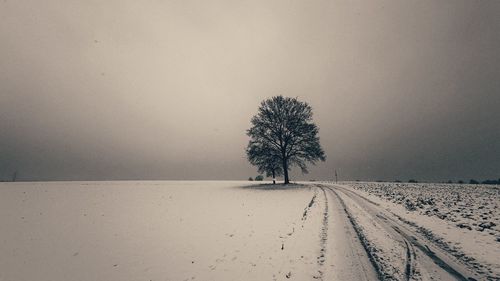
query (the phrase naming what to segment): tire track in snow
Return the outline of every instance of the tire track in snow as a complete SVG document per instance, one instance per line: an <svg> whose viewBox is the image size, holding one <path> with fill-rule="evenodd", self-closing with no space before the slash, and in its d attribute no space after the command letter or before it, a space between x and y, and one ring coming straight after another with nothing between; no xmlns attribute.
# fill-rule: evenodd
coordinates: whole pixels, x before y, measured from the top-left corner
<svg viewBox="0 0 500 281"><path fill-rule="evenodd" d="M472 280L476 280L473 278L468 278L464 276L461 274L451 266L435 255L435 253L433 252L425 245L420 244L415 238L409 236L402 231L398 228L397 227L393 227L397 232L401 234L401 236L405 237L406 241L410 241L409 243L413 244L421 251L435 262L438 266L442 268L453 276L458 280L465 280L463 281Z"/></svg>
<svg viewBox="0 0 500 281"><path fill-rule="evenodd" d="M379 280L385 280L384 275L379 264L377 262L375 257L372 252L373 246L369 244L369 242L363 232L359 225L348 210L346 205L343 199L338 195L336 191L329 187L326 187L329 191L337 197L341 205L344 210L347 217L356 234L368 257L370 262L375 270L376 273ZM321 189L324 191L324 188Z"/></svg>
<svg viewBox="0 0 500 281"><path fill-rule="evenodd" d="M328 213L329 209L328 204L328 199L325 190L321 187L320 187L323 193L324 200L325 204L323 212L322 222L322 226L320 234L320 253L318 257L317 258L317 263L319 267L318 272L318 276L313 276L314 279L323 280L324 276L324 271L323 267L326 260L326 255L328 236Z"/></svg>
<svg viewBox="0 0 500 281"><path fill-rule="evenodd" d="M406 261L405 274L405 278L406 280L410 280L415 273L415 267L414 263L416 258L416 254L414 249L410 243L408 243L405 239L406 253Z"/></svg>
<svg viewBox="0 0 500 281"><path fill-rule="evenodd" d="M418 262L415 247L419 250L437 266L446 272L453 278L457 280L476 280L474 277L467 277L459 271L464 271L455 268L441 258L437 256L435 252L431 251L427 245L420 243L412 233L412 232L405 231L399 228L397 221L390 219L382 214L374 207L367 204L358 204L369 213L377 213L373 218L374 220L378 220L380 224L392 229L397 233L406 246L406 256L405 279L410 281L415 273L415 266ZM336 186L337 189L357 203L360 200L370 203L378 207L379 205L359 194L340 186Z"/></svg>
<svg viewBox="0 0 500 281"><path fill-rule="evenodd" d="M394 229L394 226L391 227L399 234L401 243L404 248L406 255L405 263L404 268L404 280L407 281L412 280L416 273L416 268L415 264L416 258L416 253L414 248L411 242L407 238L403 236L399 233L398 229ZM378 264L379 272L381 274L380 278L384 280L387 279L397 279L397 276L391 276L383 270L384 266L376 253L380 252L380 251L375 244L369 242L365 235L366 242L368 246L372 249L367 250L376 254L372 254L374 258L374 262ZM377 213L372 219L376 221L381 225L385 223L380 221L382 220L386 222L389 220L384 216ZM367 199L365 199L369 202L379 207L379 204ZM359 228L361 228L357 223L353 217L354 224L358 225ZM345 205L344 200L340 199L343 204ZM331 187L332 192L336 193ZM350 198L352 199L352 197L346 194ZM399 242L396 239L395 242Z"/></svg>
<svg viewBox="0 0 500 281"><path fill-rule="evenodd" d="M302 218L303 224L302 222L302 227L304 227L304 223L307 219L307 216L310 209L314 204L318 193L317 189L315 189L315 192L309 203L304 209L303 215Z"/></svg>

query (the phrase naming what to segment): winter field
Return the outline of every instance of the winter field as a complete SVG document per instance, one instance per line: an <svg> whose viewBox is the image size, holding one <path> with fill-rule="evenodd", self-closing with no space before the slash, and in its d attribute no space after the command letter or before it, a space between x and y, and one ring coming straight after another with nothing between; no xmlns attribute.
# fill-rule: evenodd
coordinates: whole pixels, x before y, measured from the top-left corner
<svg viewBox="0 0 500 281"><path fill-rule="evenodd" d="M436 247L443 249L446 253L486 279L499 280L500 274L500 186L490 185L444 184L408 183L351 183L347 186L353 188L367 199L387 210L399 220L428 240Z"/></svg>
<svg viewBox="0 0 500 281"><path fill-rule="evenodd" d="M316 182L295 184L286 188L253 182L207 181L126 181L122 182L70 182L0 183L0 281L52 280L316 280L500 280L499 201L499 187L489 186L369 183L344 183L340 185Z"/></svg>

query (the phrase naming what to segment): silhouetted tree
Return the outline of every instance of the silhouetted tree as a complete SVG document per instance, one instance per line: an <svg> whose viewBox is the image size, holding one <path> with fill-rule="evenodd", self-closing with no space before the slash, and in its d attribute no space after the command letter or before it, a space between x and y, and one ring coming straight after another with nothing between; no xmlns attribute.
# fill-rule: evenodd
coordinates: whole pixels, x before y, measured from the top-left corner
<svg viewBox="0 0 500 281"><path fill-rule="evenodd" d="M479 182L473 179L472 178L469 182L469 184L479 184Z"/></svg>
<svg viewBox="0 0 500 281"><path fill-rule="evenodd" d="M258 172L261 173L266 174L267 177L272 176L273 180L273 184L275 184L275 176L282 176L282 168L281 159L277 153L270 147L262 143L250 141L247 147L247 157L250 163L258 168Z"/></svg>
<svg viewBox="0 0 500 281"><path fill-rule="evenodd" d="M246 150L248 158L253 165L251 159L260 159L257 163L265 163L270 162L272 167L279 160L284 177L284 183L289 184L289 178L288 171L292 166L296 166L300 167L303 173L308 173L306 163L315 164L318 160L325 161L326 157L319 143L318 128L312 121L312 109L307 103L298 101L298 99L280 96L276 96L262 101L257 114L251 119L252 127L247 131L247 135L251 138ZM254 155L252 147L259 147L267 151L269 155L258 154Z"/></svg>

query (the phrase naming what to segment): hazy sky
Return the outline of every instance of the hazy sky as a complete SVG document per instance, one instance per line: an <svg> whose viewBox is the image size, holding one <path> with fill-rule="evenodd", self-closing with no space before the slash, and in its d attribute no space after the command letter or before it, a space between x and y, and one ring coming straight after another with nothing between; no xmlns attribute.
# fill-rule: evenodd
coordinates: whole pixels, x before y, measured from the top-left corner
<svg viewBox="0 0 500 281"><path fill-rule="evenodd" d="M500 177L500 1L185 1L82 1L52 0L41 1L1 0L0 8L0 177L6 179L17 169L21 179L88 179L245 179L257 173L247 162L243 151L249 139L245 134L261 100L278 94L296 97L312 105L327 161L313 168L303 179L331 178L333 169L337 168L342 179L402 179L438 180Z"/></svg>

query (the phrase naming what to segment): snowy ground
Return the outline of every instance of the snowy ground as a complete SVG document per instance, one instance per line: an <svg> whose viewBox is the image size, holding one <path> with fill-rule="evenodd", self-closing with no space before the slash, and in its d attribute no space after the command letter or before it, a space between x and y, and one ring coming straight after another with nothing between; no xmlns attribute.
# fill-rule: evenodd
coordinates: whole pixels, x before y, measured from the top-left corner
<svg viewBox="0 0 500 281"><path fill-rule="evenodd" d="M466 266L468 270L477 274L480 279L495 280L500 280L500 190L498 186L486 185L442 184L430 184L420 183L416 184L398 183L362 183L350 183L344 186L356 192L397 218L406 227L417 233L430 245L446 253L450 259Z"/></svg>
<svg viewBox="0 0 500 281"><path fill-rule="evenodd" d="M206 181L179 182L169 181L123 182L72 182L0 183L0 281L45 280L292 280L451 280L471 277L482 279L498 277L499 242L489 233L497 229L493 226L480 231L457 227L436 226L433 220L444 221L436 216L405 209L402 204L395 203L370 191L379 188L366 185L336 185L324 183L305 183L284 189L248 182ZM455 229L469 234L461 244L456 244ZM498 219L498 207L487 206L480 210L492 211L490 218ZM489 204L498 204L498 197L493 199ZM422 230L432 229L432 235Z"/></svg>
<svg viewBox="0 0 500 281"><path fill-rule="evenodd" d="M297 278L318 274L316 259L320 250L319 237L316 228L302 230L303 225L308 229L309 220L304 219L304 210L315 193L311 188L293 188L289 190L266 190L258 186L248 188L249 182L88 182L0 183L0 280L12 281L51 280L259 280L286 279L286 273Z"/></svg>

